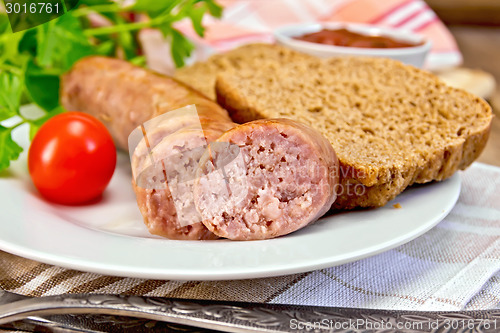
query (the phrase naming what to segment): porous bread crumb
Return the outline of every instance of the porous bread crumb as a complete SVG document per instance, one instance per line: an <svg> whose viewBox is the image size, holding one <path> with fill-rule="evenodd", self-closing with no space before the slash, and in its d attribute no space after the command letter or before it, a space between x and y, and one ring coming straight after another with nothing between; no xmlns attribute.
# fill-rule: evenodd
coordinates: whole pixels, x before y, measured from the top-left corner
<svg viewBox="0 0 500 333"><path fill-rule="evenodd" d="M393 204L393 208L398 209L402 208L401 204L399 203L395 203L397 204Z"/></svg>

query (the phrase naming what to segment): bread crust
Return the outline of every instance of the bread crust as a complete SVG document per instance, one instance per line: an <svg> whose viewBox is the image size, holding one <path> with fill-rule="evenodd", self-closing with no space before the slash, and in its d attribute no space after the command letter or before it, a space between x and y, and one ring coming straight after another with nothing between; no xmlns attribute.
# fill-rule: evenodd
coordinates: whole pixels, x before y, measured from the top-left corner
<svg viewBox="0 0 500 333"><path fill-rule="evenodd" d="M210 58L203 62L198 62L188 67L181 68L175 72L174 77L178 80L198 90L211 99L216 100L215 84L217 75L222 72L228 72L237 71L241 68L248 66L249 59L254 60L259 60L271 59L276 61L285 63L303 61L301 60L312 58L312 56L297 52L287 48L275 45L259 43L248 44L221 54L213 54Z"/></svg>

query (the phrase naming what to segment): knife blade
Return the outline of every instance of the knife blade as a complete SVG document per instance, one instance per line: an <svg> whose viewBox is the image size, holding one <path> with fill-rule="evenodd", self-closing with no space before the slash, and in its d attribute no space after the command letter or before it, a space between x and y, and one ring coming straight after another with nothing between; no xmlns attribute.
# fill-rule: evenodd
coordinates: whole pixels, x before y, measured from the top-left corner
<svg viewBox="0 0 500 333"><path fill-rule="evenodd" d="M63 295L23 299L0 306L0 324L23 319L29 316L66 315L95 315L104 316L109 315L117 317L125 316L145 319L154 322L163 322L227 332L291 332L295 331L328 332L348 331L353 332L380 332L384 331L403 332L434 332L438 331L455 332L473 331L478 332L495 332L500 330L500 310L467 311L455 312L425 312L346 308L236 302L132 296L108 295L69 294ZM76 317L86 321L85 317ZM127 324L126 319L122 324Z"/></svg>
<svg viewBox="0 0 500 333"><path fill-rule="evenodd" d="M0 331L5 330L11 331L34 332L69 333L104 333L108 332L119 333L134 333L138 332L159 333L169 332L176 333L211 333L220 332L201 328L145 319L131 317L107 315L58 315L42 317L34 316L18 321L2 325L0 325Z"/></svg>

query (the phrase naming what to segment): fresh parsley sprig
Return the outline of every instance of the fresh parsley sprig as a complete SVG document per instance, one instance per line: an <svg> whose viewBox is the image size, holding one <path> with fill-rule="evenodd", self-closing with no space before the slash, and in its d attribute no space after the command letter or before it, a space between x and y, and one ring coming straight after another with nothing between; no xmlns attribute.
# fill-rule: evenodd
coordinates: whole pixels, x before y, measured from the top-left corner
<svg viewBox="0 0 500 333"><path fill-rule="evenodd" d="M148 28L159 29L170 43L172 57L177 67L181 67L194 48L193 43L174 27L175 23L185 19L190 20L195 31L200 36L204 36L203 17L208 14L220 18L223 9L213 0L137 0L133 5L125 7L114 1L106 0L80 0L72 10L57 18L30 29L12 33L8 18L5 13L0 13L0 122L18 115L20 121L14 126L8 127L0 125L0 171L8 167L11 161L17 159L22 149L12 138L11 134L14 128L26 123L30 125L30 137L32 138L40 126L52 116L64 111L59 102L59 92L60 76L72 67L74 63L85 56L94 55L119 56L136 64L144 64L145 60L138 43L138 34L141 29ZM46 113L40 118L35 120L25 117L20 110L21 105L36 103ZM95 27L89 18L90 14L103 16L109 24L105 26ZM129 18L141 16L140 22Z"/></svg>

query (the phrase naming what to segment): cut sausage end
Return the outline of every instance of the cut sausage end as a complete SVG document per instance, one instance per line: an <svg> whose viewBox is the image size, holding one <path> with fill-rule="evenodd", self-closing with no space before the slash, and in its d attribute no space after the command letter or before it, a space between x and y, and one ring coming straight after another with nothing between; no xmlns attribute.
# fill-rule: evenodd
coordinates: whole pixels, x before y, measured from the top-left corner
<svg viewBox="0 0 500 333"><path fill-rule="evenodd" d="M148 149L143 139L137 146L132 156L132 167L135 177L133 183L139 208L144 218L144 222L150 233L172 239L195 240L207 240L219 238L204 226L193 202L193 185L199 160L206 148L207 144L219 137L224 130L233 127L232 123L220 124L216 122L205 123L201 122L201 126L185 127L171 134L167 127L158 127L151 137L159 139L150 140L151 145Z"/></svg>
<svg viewBox="0 0 500 333"><path fill-rule="evenodd" d="M162 190L147 189L136 186L133 181L133 185L137 198L137 202L140 210L144 218L144 222L150 233L159 236L177 240L214 240L219 238L205 227L201 222L183 226L178 223L177 213L170 193L168 189Z"/></svg>
<svg viewBox="0 0 500 333"><path fill-rule="evenodd" d="M225 133L217 142L227 142L240 148L238 158L225 159L233 161L225 165L213 165L223 160L230 150L213 151L210 157L202 158L200 170L202 174L195 184L195 204L207 228L219 236L235 240L252 240L273 238L293 232L314 221L328 210L336 197L334 189L338 180L338 161L331 145L323 137L302 125L288 120L262 120L241 125Z"/></svg>

